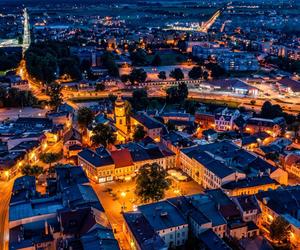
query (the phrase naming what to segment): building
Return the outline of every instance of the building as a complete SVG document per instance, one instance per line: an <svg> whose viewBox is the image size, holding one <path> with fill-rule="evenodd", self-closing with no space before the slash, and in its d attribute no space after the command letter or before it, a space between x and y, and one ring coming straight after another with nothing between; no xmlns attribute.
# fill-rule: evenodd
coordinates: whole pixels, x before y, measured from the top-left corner
<svg viewBox="0 0 300 250"><path fill-rule="evenodd" d="M168 248L166 244L159 235L153 228L141 212L127 212L123 214L124 219L124 223L123 230L127 239L130 244L132 249L143 250L149 250L153 249L162 250L167 250Z"/></svg>
<svg viewBox="0 0 300 250"><path fill-rule="evenodd" d="M119 145L116 150L109 151L103 148L97 148L95 151L90 149L84 149L78 153L78 162L85 170L89 178L97 182L102 182L111 181L117 179L122 179L129 180L134 177L135 177L140 167L146 164L150 164L157 163L165 169L175 168L176 155L166 147L160 147L155 144L147 144L130 142L130 143Z"/></svg>
<svg viewBox="0 0 300 250"><path fill-rule="evenodd" d="M145 113L142 112L131 116L131 121L132 131L134 131L134 128L139 125L143 126L144 130L146 131L147 135L148 136L157 142L161 141L161 137L166 128L165 127L164 125L157 120L149 116Z"/></svg>
<svg viewBox="0 0 300 250"><path fill-rule="evenodd" d="M130 138L128 127L131 124L128 124L126 112L125 103L121 98L120 94L115 102L114 113L114 115L115 125L118 130L117 135L117 140L120 141L125 141L129 138Z"/></svg>
<svg viewBox="0 0 300 250"><path fill-rule="evenodd" d="M69 158L73 156L77 156L77 155L82 149L82 137L81 133L74 128L72 128L66 132L63 138L63 152L65 157Z"/></svg>
<svg viewBox="0 0 300 250"><path fill-rule="evenodd" d="M54 186L55 191L50 195L42 195L36 191L36 186L35 177L25 176L16 179L13 188L9 211L9 245L10 249L58 249L67 247L85 249L89 246L96 245L100 245L105 249L109 248L115 250L119 249L118 243L115 239L109 223L106 217L104 210L93 189L89 184L81 168L72 166L64 166L56 169L56 178L49 182L48 190L52 190L51 185Z"/></svg>
<svg viewBox="0 0 300 250"><path fill-rule="evenodd" d="M221 80L216 80L210 81L206 83L206 88L217 91L221 91L228 92L234 94L248 96L256 97L258 95L259 91L257 88L247 84L246 82L239 79L219 79Z"/></svg>
<svg viewBox="0 0 300 250"><path fill-rule="evenodd" d="M265 132L274 137L277 137L281 135L285 129L286 123L283 117L279 117L272 119L268 119L255 117L247 120L246 123L245 127L245 131L251 134L259 133L260 132Z"/></svg>
<svg viewBox="0 0 300 250"><path fill-rule="evenodd" d="M255 194L259 192L260 191L266 191L270 189L275 189L280 185L277 181L273 179L268 176L262 175L264 176L249 177L242 179L229 182L223 185L222 186L223 191L230 196L249 195Z"/></svg>
<svg viewBox="0 0 300 250"><path fill-rule="evenodd" d="M155 231L162 239L168 247L174 246L175 247L184 245L188 238L188 224L180 212L172 204L167 201L160 201L160 202L139 206L138 209L145 217L151 226Z"/></svg>
<svg viewBox="0 0 300 250"><path fill-rule="evenodd" d="M286 93L294 95L299 95L300 93L300 82L289 78L284 78L282 79L278 80L276 84L280 92Z"/></svg>
<svg viewBox="0 0 300 250"><path fill-rule="evenodd" d="M257 59L254 54L249 53L245 52L228 52L230 53L225 53L220 55L217 59L219 64L223 68L227 71L257 71L259 68L259 64Z"/></svg>
<svg viewBox="0 0 300 250"><path fill-rule="evenodd" d="M79 246L85 246L79 249L89 249L85 247L96 245L100 245L106 249L118 250L119 246L113 235L110 225L106 217L105 212L96 194L90 185L81 167L71 166L64 166L56 168L56 178L52 179L48 184L47 190L52 190L51 194L43 195L36 191L36 184L35 177L24 176L16 179L13 188L9 209L9 245L10 249L57 249L68 247L75 248Z"/></svg>
<svg viewBox="0 0 300 250"><path fill-rule="evenodd" d="M225 140L222 141L204 145L193 146L188 148L181 149L179 160L180 162L179 167L193 179L198 183L208 188L219 188L227 182L236 181L240 179L244 179L246 177L252 177L266 174L281 184L287 185L287 173L282 169L274 166L264 160L256 155L241 148L232 142Z"/></svg>
<svg viewBox="0 0 300 250"><path fill-rule="evenodd" d="M262 211L262 215L259 220L258 224L261 228L264 227L268 227L272 222L275 219L279 216L283 217L289 224L289 239L292 244L295 248L300 248L300 219L299 215L300 205L300 190L299 186L288 186L272 190L263 192L259 192L256 196L261 210Z"/></svg>
<svg viewBox="0 0 300 250"><path fill-rule="evenodd" d="M289 173L294 175L298 177L300 177L300 155L292 153L291 153L287 155L284 160L284 169Z"/></svg>
<svg viewBox="0 0 300 250"><path fill-rule="evenodd" d="M233 129L235 125L234 120L239 117L240 113L238 110L230 110L227 108L226 108L221 111L215 114L215 129L218 131L224 131L233 130Z"/></svg>

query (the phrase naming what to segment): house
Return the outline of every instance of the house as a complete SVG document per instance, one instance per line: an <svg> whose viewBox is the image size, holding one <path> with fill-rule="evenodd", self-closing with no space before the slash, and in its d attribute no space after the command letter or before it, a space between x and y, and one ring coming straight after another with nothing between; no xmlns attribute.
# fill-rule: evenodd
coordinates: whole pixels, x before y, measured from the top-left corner
<svg viewBox="0 0 300 250"><path fill-rule="evenodd" d="M47 118L51 119L54 125L55 124L63 124L66 128L70 128L72 124L72 120L73 118L72 114L66 111L59 111L55 112L47 113Z"/></svg>
<svg viewBox="0 0 300 250"><path fill-rule="evenodd" d="M295 95L299 95L300 93L300 82L289 78L283 78L279 80L278 80L276 84L280 92L283 92Z"/></svg>
<svg viewBox="0 0 300 250"><path fill-rule="evenodd" d="M243 179L237 180L232 181L222 185L222 188L224 192L230 196L249 195L255 194L259 192L260 191L266 191L269 189L276 189L279 185L279 183L275 180L266 175L262 175L264 176L259 176L247 177Z"/></svg>
<svg viewBox="0 0 300 250"><path fill-rule="evenodd" d="M6 181L15 176L16 176L20 169L20 168L23 164L26 153L27 152L21 151L14 151L10 152L6 151L7 152L0 152L0 179Z"/></svg>
<svg viewBox="0 0 300 250"><path fill-rule="evenodd" d="M67 165L55 168L56 177L51 180L55 188L54 192L43 195L36 191L36 186L35 177L24 176L16 179L14 185L9 207L9 245L10 249L51 249L66 246L70 247L81 246L92 246L92 244L100 244L105 249L119 250L119 246L113 235L112 231L104 210L97 196L85 175L81 167Z"/></svg>
<svg viewBox="0 0 300 250"><path fill-rule="evenodd" d="M282 187L275 190L271 190L263 192L259 192L256 196L259 205L262 213L258 222L259 227L263 227L268 228L269 225L279 216L283 217L289 224L289 238L292 244L296 248L300 248L300 220L299 215L300 205L300 188L297 184L297 186L292 186Z"/></svg>
<svg viewBox="0 0 300 250"><path fill-rule="evenodd" d="M261 212L257 201L255 196L251 195L240 195L242 196L237 196L232 199L237 205L241 214L242 217L244 222L252 221L256 223Z"/></svg>
<svg viewBox="0 0 300 250"><path fill-rule="evenodd" d="M151 226L155 231L163 240L168 247L175 246L180 246L184 245L188 238L188 224L182 215L176 208L176 207L171 204L167 201L160 201L160 202L139 206L138 209L145 217Z"/></svg>
<svg viewBox="0 0 300 250"><path fill-rule="evenodd" d="M217 140L218 136L218 133L213 129L207 129L209 130L204 130L202 133L203 137L204 135L205 140L207 140L209 142L215 142L213 141Z"/></svg>
<svg viewBox="0 0 300 250"><path fill-rule="evenodd" d="M200 234L197 238L200 241L200 245L201 249L212 250L230 250L231 248L214 232L210 229L208 229Z"/></svg>
<svg viewBox="0 0 300 250"><path fill-rule="evenodd" d="M287 172L292 174L298 177L300 177L300 156L299 154L291 153L287 155L284 160L284 168Z"/></svg>
<svg viewBox="0 0 300 250"><path fill-rule="evenodd" d="M215 129L218 131L224 131L233 130L234 126L235 126L234 121L238 116L239 118L240 112L237 110L230 110L227 108L226 108L221 111L215 114Z"/></svg>
<svg viewBox="0 0 300 250"><path fill-rule="evenodd" d="M157 145L154 143L147 144L145 139L139 143L133 142L118 145L116 149L109 151L103 148L99 148L95 150L85 149L78 153L78 162L85 170L89 178L97 182L102 182L111 181L115 179L122 179L129 180L135 176L140 167L146 164L151 164L156 163L160 165L165 169L173 168L175 167L176 155L166 147L162 145Z"/></svg>
<svg viewBox="0 0 300 250"><path fill-rule="evenodd" d="M159 235L150 224L145 217L141 212L127 212L123 214L124 220L124 228L123 230L127 239L131 246L133 245L134 249L145 250L155 249L160 250L167 250L168 248L166 244Z"/></svg>
<svg viewBox="0 0 300 250"><path fill-rule="evenodd" d="M272 119L268 119L255 117L247 120L245 128L245 131L248 133L253 134L261 132L265 132L274 137L277 137L281 135L285 129L286 123L283 117L279 117Z"/></svg>
<svg viewBox="0 0 300 250"><path fill-rule="evenodd" d="M66 132L63 138L63 144L64 142L63 148L63 152L65 157L69 158L73 156L75 156L81 151L82 147L82 137L81 133L74 128L72 128Z"/></svg>
<svg viewBox="0 0 300 250"><path fill-rule="evenodd" d="M134 131L134 128L139 125L143 126L145 131L146 131L147 135L148 136L157 142L158 142L161 140L161 136L165 130L166 129L164 125L157 120L147 115L146 113L141 112L137 114L131 116L131 121L132 131Z"/></svg>

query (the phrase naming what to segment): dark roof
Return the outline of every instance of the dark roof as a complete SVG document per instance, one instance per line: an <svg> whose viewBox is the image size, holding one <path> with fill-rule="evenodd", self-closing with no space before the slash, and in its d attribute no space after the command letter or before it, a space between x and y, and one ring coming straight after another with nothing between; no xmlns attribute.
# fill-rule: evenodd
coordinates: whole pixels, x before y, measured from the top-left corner
<svg viewBox="0 0 300 250"><path fill-rule="evenodd" d="M228 167L224 164L219 161L215 160L204 166L208 169L208 170L212 172L217 176L222 179L223 178L236 172L237 171L232 168Z"/></svg>
<svg viewBox="0 0 300 250"><path fill-rule="evenodd" d="M132 116L135 119L145 127L149 129L163 128L164 126L164 125L155 119L151 117L144 113L139 113Z"/></svg>
<svg viewBox="0 0 300 250"><path fill-rule="evenodd" d="M293 92L300 92L300 82L289 78L284 78L280 80L277 82L285 86L290 88Z"/></svg>
<svg viewBox="0 0 300 250"><path fill-rule="evenodd" d="M20 143L12 148L11 149L10 151L25 151L27 152L35 148L37 148L40 144L41 143L37 140L32 140L30 141L24 141Z"/></svg>
<svg viewBox="0 0 300 250"><path fill-rule="evenodd" d="M130 230L138 244L141 250L154 250L159 249L163 247L166 247L164 242L161 238L155 231L141 212L127 212L129 213L124 213L123 216Z"/></svg>
<svg viewBox="0 0 300 250"><path fill-rule="evenodd" d="M80 240L82 245L83 250L88 250L95 249L93 250L101 249L118 250L120 249L117 240L115 240L114 235L111 229L98 226L97 227L89 232L82 236L81 236Z"/></svg>
<svg viewBox="0 0 300 250"><path fill-rule="evenodd" d="M72 140L76 140L80 142L82 141L82 137L80 133L80 132L73 128L70 129L70 130L65 133L64 138L64 143L66 143L68 141Z"/></svg>
<svg viewBox="0 0 300 250"><path fill-rule="evenodd" d="M186 138L174 131L170 131L169 133L163 136L163 140L164 140L171 143L172 145L180 148L184 148L193 146L196 144L193 141L187 138Z"/></svg>
<svg viewBox="0 0 300 250"><path fill-rule="evenodd" d="M231 248L215 233L210 229L207 230L203 232L199 235L196 237L200 240L200 244L203 246L203 249L210 250L230 250Z"/></svg>
<svg viewBox="0 0 300 250"><path fill-rule="evenodd" d="M32 129L37 128L35 129L40 129L44 130L47 129L51 129L53 125L53 122L48 118L30 117L20 117L15 121L14 126L19 128Z"/></svg>
<svg viewBox="0 0 300 250"><path fill-rule="evenodd" d="M101 204L95 192L91 186L90 185L86 185L76 184L78 185L73 185L63 190L62 195L62 199L64 204L69 207L75 209L73 208L88 207L93 207L103 212L104 212L104 209Z"/></svg>
<svg viewBox="0 0 300 250"><path fill-rule="evenodd" d="M17 178L14 182L10 203L11 204L13 204L17 202L22 202L22 201L30 199L37 195L36 190L36 178L33 176L24 176Z"/></svg>
<svg viewBox="0 0 300 250"><path fill-rule="evenodd" d="M218 134L216 133L218 132L213 129L207 129L209 130L205 130L201 133L205 136L210 136L208 135Z"/></svg>
<svg viewBox="0 0 300 250"><path fill-rule="evenodd" d="M55 168L58 190L63 190L73 185L80 184L85 184L89 183L89 180L86 175L82 168L83 167L78 166L66 165L62 166L59 166Z"/></svg>
<svg viewBox="0 0 300 250"><path fill-rule="evenodd" d="M222 188L228 190L232 190L240 188L244 188L253 187L271 184L278 184L278 182L268 176L258 176L254 177L248 177L244 179L241 179L236 181L232 181L223 185L222 184Z"/></svg>
<svg viewBox="0 0 300 250"><path fill-rule="evenodd" d="M81 235L87 232L97 223L95 217L91 208L78 208L80 209L70 210L64 210L58 211L58 215L61 226L63 230L62 232L65 234L77 234Z"/></svg>
<svg viewBox="0 0 300 250"><path fill-rule="evenodd" d="M154 229L156 231L178 226L187 224L183 216L172 204L165 200L166 201L162 201L145 205L139 206L138 209L145 217L150 224Z"/></svg>
<svg viewBox="0 0 300 250"><path fill-rule="evenodd" d="M260 210L260 209L256 199L255 196L249 195L245 195L241 196L235 197L236 200L240 206L243 211L247 211L257 209L259 212Z"/></svg>
<svg viewBox="0 0 300 250"><path fill-rule="evenodd" d="M86 148L79 152L78 155L79 157L87 161L95 167L100 167L109 165L114 164L113 159L105 148L100 148L96 149L96 152L90 149Z"/></svg>
<svg viewBox="0 0 300 250"><path fill-rule="evenodd" d="M260 192L256 194L257 199L261 202L265 202L266 205L276 213L281 215L288 214L294 217L300 209L300 186L298 185L296 186L292 186L282 187L275 190L271 190L263 192Z"/></svg>

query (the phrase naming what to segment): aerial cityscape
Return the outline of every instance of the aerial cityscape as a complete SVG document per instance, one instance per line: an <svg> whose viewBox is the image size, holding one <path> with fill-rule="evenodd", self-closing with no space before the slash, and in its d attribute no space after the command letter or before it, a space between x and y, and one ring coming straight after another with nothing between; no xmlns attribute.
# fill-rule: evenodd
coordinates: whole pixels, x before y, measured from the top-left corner
<svg viewBox="0 0 300 250"><path fill-rule="evenodd" d="M247 250L300 250L300 1L293 0L34 0L0 0L0 250Z"/></svg>

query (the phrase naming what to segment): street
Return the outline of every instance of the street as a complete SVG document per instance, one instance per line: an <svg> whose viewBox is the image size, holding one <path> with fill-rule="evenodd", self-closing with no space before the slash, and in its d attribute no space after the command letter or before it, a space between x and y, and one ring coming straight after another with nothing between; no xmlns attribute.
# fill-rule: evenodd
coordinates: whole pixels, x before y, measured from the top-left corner
<svg viewBox="0 0 300 250"><path fill-rule="evenodd" d="M115 237L117 238L121 248L125 250L131 249L122 231L123 218L122 213L122 206L124 211L133 211L136 207L136 206L140 205L134 192L135 188L135 181L123 182L113 182L98 184L93 183L92 185L94 189L97 194L99 199L112 226L115 231ZM181 195L181 194L188 195L199 193L203 192L203 188L194 181L187 182L181 182L177 184L173 184L171 188L165 192L165 198L169 198Z"/></svg>
<svg viewBox="0 0 300 250"><path fill-rule="evenodd" d="M9 231L8 225L8 221L9 203L14 181L19 175L6 182L7 181L1 181L0 184L0 197L1 195L0 212L0 249L6 250L8 249Z"/></svg>

